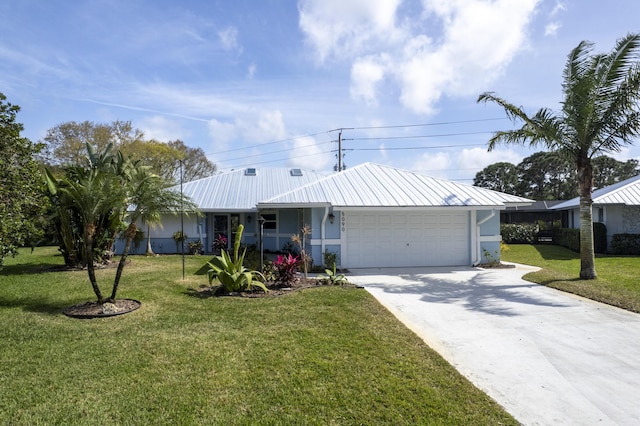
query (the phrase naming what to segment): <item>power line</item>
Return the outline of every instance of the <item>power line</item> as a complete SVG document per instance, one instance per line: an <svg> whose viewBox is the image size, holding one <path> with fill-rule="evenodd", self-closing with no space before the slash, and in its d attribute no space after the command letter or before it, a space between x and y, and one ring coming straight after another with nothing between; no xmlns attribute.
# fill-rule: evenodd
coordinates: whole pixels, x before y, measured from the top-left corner
<svg viewBox="0 0 640 426"><path fill-rule="evenodd" d="M214 153L210 153L207 155L217 155L255 148L259 148L292 141L308 137L313 137L338 131L339 135L338 140L333 140L325 142L317 142L315 146L338 142L338 155L341 159L342 154L345 150L341 149L340 141L395 140L418 139L441 137L462 136L489 134L496 133L493 131L448 133L427 135L372 137L348 138L342 138L342 131L347 130L358 130L381 129L404 128L445 125L503 120L506 118L487 118L483 119L464 120L444 122L411 124L380 126L358 127L345 127L293 137L265 143L240 147ZM448 145L432 146L406 147L386 147L382 150L404 150L437 149L484 146L486 144L481 144ZM246 160L250 158L268 156L282 152L282 150L277 150L227 159L219 159L218 161L228 162L239 160ZM289 159L328 154L337 150L331 150L291 157L280 158L271 160L267 160L251 164L262 164L288 160ZM353 148L348 151L369 151L380 150L380 148ZM249 164L244 161L243 164Z"/></svg>
<svg viewBox="0 0 640 426"><path fill-rule="evenodd" d="M490 118L442 122L428 123L410 124L379 126L357 127L343 127L309 134L296 136L279 140L273 141L220 151L205 153L209 156L218 155L236 151L260 147L272 145L296 140L301 138L312 137L333 132L347 130L364 130L381 129L404 128L422 127L442 125L462 124L467 123L495 121L508 119L504 117L502 118ZM473 134L490 133L488 132L481 132L473 133L461 133L457 135ZM431 136L417 136L420 137L436 137L437 135ZM390 137L385 139L396 138L402 138L400 137ZM360 138L356 140L366 140L366 138ZM346 141L351 139L342 139ZM368 138L373 140L374 138Z"/></svg>
<svg viewBox="0 0 640 426"><path fill-rule="evenodd" d="M451 133L444 134L424 135L402 136L376 137L352 138L351 140L383 140L406 139L414 139L425 138L442 137L461 136L474 135L487 134L491 134L496 133L493 131L484 131L480 132L473 132Z"/></svg>
<svg viewBox="0 0 640 426"><path fill-rule="evenodd" d="M478 122L485 122L490 121L505 120L509 118L503 117L501 118L489 118L481 119L465 120L445 122L427 123L418 124L400 125L378 126L363 127L359 127L351 128L354 130L385 129L390 128L401 128L420 127L442 125L458 124Z"/></svg>
<svg viewBox="0 0 640 426"><path fill-rule="evenodd" d="M347 149L350 151L375 151L382 150L386 151L397 150L407 150L430 149L440 149L449 148L468 147L487 146L483 143L481 144L474 144L452 145L429 146L409 147L389 147L379 148L381 147L373 148L353 148Z"/></svg>

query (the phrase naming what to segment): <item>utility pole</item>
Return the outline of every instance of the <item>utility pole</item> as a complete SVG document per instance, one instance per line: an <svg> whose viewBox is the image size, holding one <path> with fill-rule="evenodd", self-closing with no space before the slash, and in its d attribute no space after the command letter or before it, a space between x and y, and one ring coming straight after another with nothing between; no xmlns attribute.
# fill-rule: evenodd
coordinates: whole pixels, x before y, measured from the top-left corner
<svg viewBox="0 0 640 426"><path fill-rule="evenodd" d="M342 159L342 131L340 131L338 137L338 167L337 171L340 172L343 170Z"/></svg>

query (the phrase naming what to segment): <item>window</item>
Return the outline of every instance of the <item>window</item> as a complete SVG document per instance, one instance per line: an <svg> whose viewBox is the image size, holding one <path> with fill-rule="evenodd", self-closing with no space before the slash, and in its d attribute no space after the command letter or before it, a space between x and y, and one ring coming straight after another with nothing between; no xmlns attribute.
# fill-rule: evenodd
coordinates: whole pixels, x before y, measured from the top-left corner
<svg viewBox="0 0 640 426"><path fill-rule="evenodd" d="M276 230L277 228L277 215L274 213L263 213L262 216L265 220L263 227L264 230Z"/></svg>
<svg viewBox="0 0 640 426"><path fill-rule="evenodd" d="M256 168L247 168L245 171L245 175L248 176L256 176Z"/></svg>
<svg viewBox="0 0 640 426"><path fill-rule="evenodd" d="M293 168L295 169L291 169L290 174L291 172L291 176L303 176L302 170L298 168Z"/></svg>

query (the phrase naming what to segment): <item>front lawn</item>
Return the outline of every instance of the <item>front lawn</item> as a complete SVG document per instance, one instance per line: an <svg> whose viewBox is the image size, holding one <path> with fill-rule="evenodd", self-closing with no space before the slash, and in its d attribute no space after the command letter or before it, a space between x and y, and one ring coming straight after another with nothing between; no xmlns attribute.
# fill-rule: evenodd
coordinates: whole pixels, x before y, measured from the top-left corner
<svg viewBox="0 0 640 426"><path fill-rule="evenodd" d="M27 249L14 259L8 259L0 279L0 424L269 424L273 425L304 424L451 424L517 424L511 416L457 372L362 289L338 287L321 287L270 298L204 297L194 289L207 284L206 276L194 274L208 258L188 255L184 281L180 256L143 257L133 256L123 275L119 296L141 300L141 309L118 317L87 320L71 319L61 314L61 309L94 298L85 272L49 272L63 261L52 248L41 248L32 253ZM108 286L114 270L100 270L97 279Z"/></svg>
<svg viewBox="0 0 640 426"><path fill-rule="evenodd" d="M640 257L600 255L596 257L596 271L599 277L594 280L583 280L579 279L580 264L579 253L554 245L507 245L508 249L502 252L502 260L542 267L540 271L524 275L525 279L530 281L576 294L587 298L616 306L631 311L640 313Z"/></svg>

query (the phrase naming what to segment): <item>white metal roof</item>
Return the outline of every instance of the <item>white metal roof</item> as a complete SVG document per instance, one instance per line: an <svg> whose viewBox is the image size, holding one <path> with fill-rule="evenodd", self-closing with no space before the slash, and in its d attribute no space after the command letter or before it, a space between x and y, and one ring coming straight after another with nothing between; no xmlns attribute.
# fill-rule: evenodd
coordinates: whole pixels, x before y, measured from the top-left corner
<svg viewBox="0 0 640 426"><path fill-rule="evenodd" d="M592 192L592 199L594 204L619 204L631 206L640 206L640 175L594 191ZM564 202L553 207L553 209L569 209L579 207L579 196L570 200Z"/></svg>
<svg viewBox="0 0 640 426"><path fill-rule="evenodd" d="M532 200L478 187L453 182L387 166L370 163L366 163L326 177L305 186L260 202L257 207L262 208L290 206L327 205L335 207L370 207L374 208L401 207L488 207L503 208L508 205L527 205L533 202Z"/></svg>
<svg viewBox="0 0 640 426"><path fill-rule="evenodd" d="M222 212L245 211L255 210L258 202L292 190L308 184L326 176L312 171L284 168L251 168L249 169L241 169L193 181L183 184L183 193L189 196L194 201L201 211L218 211Z"/></svg>

